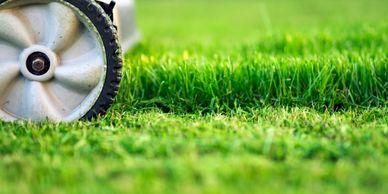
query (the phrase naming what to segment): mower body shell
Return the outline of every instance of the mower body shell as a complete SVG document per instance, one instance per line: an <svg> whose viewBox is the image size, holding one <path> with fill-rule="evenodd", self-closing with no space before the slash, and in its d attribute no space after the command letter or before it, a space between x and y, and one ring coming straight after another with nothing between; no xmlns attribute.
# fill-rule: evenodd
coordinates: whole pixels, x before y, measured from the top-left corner
<svg viewBox="0 0 388 194"><path fill-rule="evenodd" d="M134 0L115 0L116 4L116 5L113 11L114 15L114 23L117 27L120 41L123 51L126 51L139 41L140 37L139 33L136 26L136 19L134 5ZM98 0L100 1L108 4L112 1L110 0Z"/></svg>

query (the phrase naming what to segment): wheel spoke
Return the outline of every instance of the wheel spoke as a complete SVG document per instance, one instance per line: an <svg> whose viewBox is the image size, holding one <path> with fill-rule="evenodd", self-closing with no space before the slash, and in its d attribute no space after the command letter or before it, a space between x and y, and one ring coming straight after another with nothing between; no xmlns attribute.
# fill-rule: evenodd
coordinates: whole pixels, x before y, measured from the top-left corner
<svg viewBox="0 0 388 194"><path fill-rule="evenodd" d="M77 17L74 13L72 9L59 3L54 2L48 5L49 9L50 27L49 29L50 33L48 42L47 46L57 53L59 53L68 46L72 44L77 38L79 34L80 23Z"/></svg>
<svg viewBox="0 0 388 194"><path fill-rule="evenodd" d="M23 109L23 114L25 117L35 121L43 121L47 120L54 121L58 121L62 119L62 115L57 111L60 105L55 103L54 102L53 97L49 95L43 84L39 82L31 81L26 80L24 89L22 105Z"/></svg>
<svg viewBox="0 0 388 194"><path fill-rule="evenodd" d="M35 41L35 43L40 44L48 44L48 31L49 33L51 27L48 22L49 18L51 18L47 15L49 15L48 6L43 4L34 4L30 5L21 7L19 12L22 14L23 19L29 22L30 26L32 32L31 33Z"/></svg>
<svg viewBox="0 0 388 194"><path fill-rule="evenodd" d="M29 25L24 22L17 16L18 12L17 11L3 10L4 11L0 11L0 39L4 41L6 41L15 46L21 48L26 48L32 45L34 41L33 40L27 27L25 27Z"/></svg>
<svg viewBox="0 0 388 194"><path fill-rule="evenodd" d="M47 86L47 90L49 90L51 94L55 95L58 102L59 103L63 105L61 110L59 110L65 114L69 112L70 112L78 107L86 97L86 93L80 93L57 82L53 81L54 82L48 82L46 86Z"/></svg>
<svg viewBox="0 0 388 194"><path fill-rule="evenodd" d="M1 62L0 65L0 97L2 97L10 83L19 75L19 67L17 62L16 61L14 62Z"/></svg>
<svg viewBox="0 0 388 194"><path fill-rule="evenodd" d="M66 61L62 61L62 66L57 67L55 74L55 79L61 84L69 88L79 91L79 92L90 91L95 88L101 79L103 68L103 61L98 53L93 51L89 53L75 59Z"/></svg>
<svg viewBox="0 0 388 194"><path fill-rule="evenodd" d="M8 45L10 44L0 40L0 65L5 61L17 61L20 53L21 51L21 49L15 47L10 45Z"/></svg>
<svg viewBox="0 0 388 194"><path fill-rule="evenodd" d="M86 55L91 53L89 52L96 50L96 48L101 47L98 43L98 42L91 34L88 30L84 29L82 30L82 35L79 36L78 39L73 42L67 49L60 53L60 58L64 61L72 60L72 59L80 57Z"/></svg>
<svg viewBox="0 0 388 194"><path fill-rule="evenodd" d="M18 60L19 55L20 51L16 48L11 46L4 42L0 41L0 97L4 96L4 95L9 84L20 74Z"/></svg>

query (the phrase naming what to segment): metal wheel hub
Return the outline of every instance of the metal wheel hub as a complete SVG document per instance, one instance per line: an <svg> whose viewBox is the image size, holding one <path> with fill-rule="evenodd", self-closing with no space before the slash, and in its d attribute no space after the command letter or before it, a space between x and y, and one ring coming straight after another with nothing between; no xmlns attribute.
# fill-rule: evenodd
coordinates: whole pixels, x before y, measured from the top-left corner
<svg viewBox="0 0 388 194"><path fill-rule="evenodd" d="M81 118L90 111L98 99L104 86L107 69L106 54L101 36L89 18L82 12L71 4L61 0L12 0L0 5L0 11L0 119L8 121L21 120L44 121L73 121Z"/></svg>
<svg viewBox="0 0 388 194"><path fill-rule="evenodd" d="M32 81L41 81L39 82L47 81L53 78L58 61L57 57L48 47L38 45L34 45L26 49L21 53L19 63L19 67L21 72L24 77Z"/></svg>

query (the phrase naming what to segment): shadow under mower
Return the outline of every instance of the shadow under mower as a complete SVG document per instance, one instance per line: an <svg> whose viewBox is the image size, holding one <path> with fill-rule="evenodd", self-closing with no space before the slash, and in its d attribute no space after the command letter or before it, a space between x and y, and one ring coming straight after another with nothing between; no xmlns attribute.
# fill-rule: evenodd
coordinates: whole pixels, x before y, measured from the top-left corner
<svg viewBox="0 0 388 194"><path fill-rule="evenodd" d="M25 120L37 122L47 121L54 122L69 122L81 119L89 120L99 115L104 115L112 103L117 93L121 79L122 59L121 45L124 50L130 48L138 39L134 18L133 0L100 1L94 0L0 0L0 119L7 121Z"/></svg>

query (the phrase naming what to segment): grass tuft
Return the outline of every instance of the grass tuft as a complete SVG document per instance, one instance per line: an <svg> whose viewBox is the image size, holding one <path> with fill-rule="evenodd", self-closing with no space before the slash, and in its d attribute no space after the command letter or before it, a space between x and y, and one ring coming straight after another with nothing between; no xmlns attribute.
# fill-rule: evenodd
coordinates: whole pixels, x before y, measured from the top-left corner
<svg viewBox="0 0 388 194"><path fill-rule="evenodd" d="M386 27L374 32L367 28L356 33L340 38L320 34L309 38L288 35L282 36L275 36L261 40L253 45L246 45L238 48L232 49L223 55L209 48L197 55L194 51L172 52L157 51L156 54L146 49L152 47L149 42L138 46L135 51L127 55L127 60L122 89L118 99L118 103L139 107L157 106L166 111L191 112L223 112L238 108L274 106L307 106L322 110L336 111L353 107L378 107L387 105L388 93L388 39L386 35Z"/></svg>

